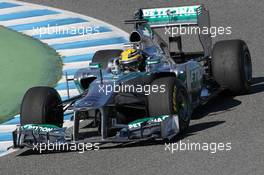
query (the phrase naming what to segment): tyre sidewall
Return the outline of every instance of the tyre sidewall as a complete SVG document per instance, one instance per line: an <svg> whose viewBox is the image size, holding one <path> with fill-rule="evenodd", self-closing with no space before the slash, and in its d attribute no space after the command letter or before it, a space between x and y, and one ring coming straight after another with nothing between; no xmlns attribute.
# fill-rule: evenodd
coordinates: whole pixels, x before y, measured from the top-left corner
<svg viewBox="0 0 264 175"><path fill-rule="evenodd" d="M149 113L150 116L171 115L176 115L179 108L179 107L177 103L177 99L173 99L175 98L174 92L175 93L176 91L176 98L177 98L179 93L183 93L184 98L185 97L186 101L188 104L188 113L187 120L183 120L185 119L183 117L178 115L179 121L179 126L180 132L181 132L185 131L188 127L190 122L192 111L190 100L190 98L188 94L186 89L179 80L176 79L176 77L162 77L164 78L157 79L152 82L152 85L158 85L165 84L166 86L166 90L164 93L154 94L150 94L149 99L148 105ZM177 109L175 112L175 106ZM176 107L175 105L175 100L176 101Z"/></svg>

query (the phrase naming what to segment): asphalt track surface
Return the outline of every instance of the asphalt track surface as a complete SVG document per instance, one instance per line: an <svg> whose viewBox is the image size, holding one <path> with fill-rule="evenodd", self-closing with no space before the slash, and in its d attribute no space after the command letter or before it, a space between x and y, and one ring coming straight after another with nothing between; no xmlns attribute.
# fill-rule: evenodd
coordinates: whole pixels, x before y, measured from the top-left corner
<svg viewBox="0 0 264 175"><path fill-rule="evenodd" d="M244 39L247 43L251 52L253 62L254 78L254 83L251 94L242 96L232 97L219 97L215 99L210 103L194 114L189 131L181 141L186 143L190 142L199 143L226 143L231 142L233 148L229 151L219 151L214 154L206 151L175 151L173 155L168 151L163 150L165 147L163 143L149 143L142 145L132 145L132 147L104 149L97 151L87 151L81 154L77 152L51 153L38 155L30 151L22 150L0 158L0 173L3 174L204 174L240 174L264 174L264 151L263 147L264 143L264 115L263 101L264 95L264 75L263 71L264 63L262 54L263 50L263 28L264 18L263 13L264 5L264 1L254 0L249 1L243 0L218 0L216 1L202 1L210 11L212 26L232 26L232 36L219 36L214 39L214 42L222 39L233 39L237 38ZM147 1L137 0L132 1L116 0L108 1L67 0L53 1L33 0L27 2L37 3L63 9L69 10L97 18L112 24L129 32L129 27L122 24L123 20L130 17L137 8L142 7L160 7L191 4L187 1L157 1L151 0ZM192 47L191 42L188 47Z"/></svg>

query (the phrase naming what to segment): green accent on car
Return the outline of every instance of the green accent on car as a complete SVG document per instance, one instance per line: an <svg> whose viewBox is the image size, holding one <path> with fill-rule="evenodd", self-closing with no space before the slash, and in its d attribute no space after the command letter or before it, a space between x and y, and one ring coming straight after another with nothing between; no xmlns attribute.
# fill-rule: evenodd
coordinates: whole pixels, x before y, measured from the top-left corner
<svg viewBox="0 0 264 175"><path fill-rule="evenodd" d="M48 124L29 124L22 126L22 129L28 130L32 130L45 132L49 132L56 129L59 129L59 127L54 125Z"/></svg>
<svg viewBox="0 0 264 175"><path fill-rule="evenodd" d="M141 124L146 122L147 123L155 123L164 121L164 120L170 116L171 115L163 115L161 116L148 117L146 118L138 119L129 123L128 126L130 128L135 128L140 127Z"/></svg>
<svg viewBox="0 0 264 175"><path fill-rule="evenodd" d="M0 123L5 121L11 118L15 115L19 113L20 103L21 105L22 98L25 93L30 87L37 86L55 86L57 82L61 77L62 73L62 61L60 57L56 52L56 51L48 47L48 45L42 43L37 40L30 37L6 28L0 26L0 68L1 72L0 77L1 82L0 85Z"/></svg>
<svg viewBox="0 0 264 175"><path fill-rule="evenodd" d="M103 67L102 66L100 63L90 63L89 66L89 68L95 69L99 69Z"/></svg>
<svg viewBox="0 0 264 175"><path fill-rule="evenodd" d="M179 24L184 22L188 23L197 23L197 14L198 16L197 9L201 7L202 6L196 5L198 6L191 6L175 7L161 8L145 9L141 10L143 11L143 18L148 21L149 25L153 25L172 24L179 23Z"/></svg>
<svg viewBox="0 0 264 175"><path fill-rule="evenodd" d="M160 59L148 59L150 60L146 60L146 64L149 65L156 64L160 63Z"/></svg>
<svg viewBox="0 0 264 175"><path fill-rule="evenodd" d="M184 71L180 72L179 72L177 76L179 80L180 80L184 83L186 80L186 75L187 77L186 72L182 72Z"/></svg>

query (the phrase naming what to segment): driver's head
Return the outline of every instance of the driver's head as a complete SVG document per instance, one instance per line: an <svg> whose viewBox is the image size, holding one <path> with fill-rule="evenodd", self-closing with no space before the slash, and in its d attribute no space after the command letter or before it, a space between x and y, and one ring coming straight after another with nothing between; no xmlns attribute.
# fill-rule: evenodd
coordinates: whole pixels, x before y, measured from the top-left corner
<svg viewBox="0 0 264 175"><path fill-rule="evenodd" d="M121 53L120 64L124 70L135 71L142 71L143 67L144 60L142 55L139 50L132 48L128 48Z"/></svg>

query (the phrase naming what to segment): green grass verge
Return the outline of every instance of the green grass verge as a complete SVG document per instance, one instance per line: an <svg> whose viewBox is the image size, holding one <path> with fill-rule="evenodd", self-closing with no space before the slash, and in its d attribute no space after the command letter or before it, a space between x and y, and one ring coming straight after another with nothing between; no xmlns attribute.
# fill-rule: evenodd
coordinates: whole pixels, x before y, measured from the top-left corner
<svg viewBox="0 0 264 175"><path fill-rule="evenodd" d="M41 85L46 86L54 86L60 78L62 73L62 62L60 57L55 51L44 44L35 39L5 28L0 26L0 94L0 123L10 118L19 112L19 110L22 98L27 89L33 86L37 86Z"/></svg>

